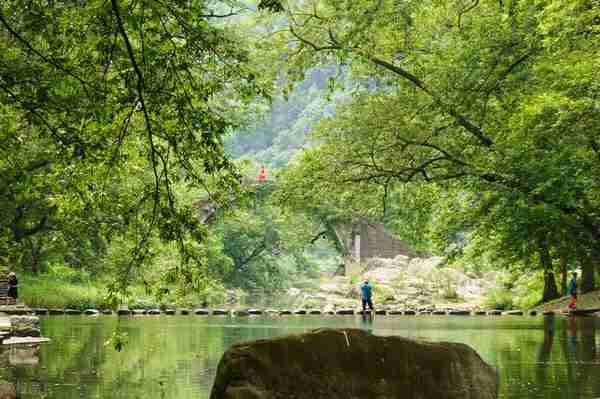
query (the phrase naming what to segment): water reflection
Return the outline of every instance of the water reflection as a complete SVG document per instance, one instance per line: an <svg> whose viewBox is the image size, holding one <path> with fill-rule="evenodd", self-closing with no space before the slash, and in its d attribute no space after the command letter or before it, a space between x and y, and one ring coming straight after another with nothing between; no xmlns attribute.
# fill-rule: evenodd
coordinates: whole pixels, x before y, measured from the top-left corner
<svg viewBox="0 0 600 399"><path fill-rule="evenodd" d="M600 321L594 318L461 317L427 316L365 316L252 317L240 319L192 316L127 318L120 321L120 328L129 334L129 342L124 352L116 352L105 344L117 325L117 317L52 317L41 320L43 333L53 339L52 343L41 347L39 352L0 352L0 378L16 383L22 399L45 397L67 399L86 398L207 398L221 354L232 344L241 341L302 332L321 327L351 327L364 329L379 335L396 335L427 340L462 342L471 346L500 372L500 398L521 399L591 399L600 398L600 363L597 346L597 332Z"/></svg>

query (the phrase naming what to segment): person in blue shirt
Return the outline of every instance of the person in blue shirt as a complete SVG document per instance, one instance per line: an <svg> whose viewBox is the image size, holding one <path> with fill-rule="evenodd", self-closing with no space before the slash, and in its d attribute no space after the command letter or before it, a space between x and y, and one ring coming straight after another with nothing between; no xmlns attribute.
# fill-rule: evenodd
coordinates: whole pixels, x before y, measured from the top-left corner
<svg viewBox="0 0 600 399"><path fill-rule="evenodd" d="M366 311L366 306L368 305L371 311L373 311L372 294L372 286L367 279L361 286L362 305L363 311L363 315Z"/></svg>

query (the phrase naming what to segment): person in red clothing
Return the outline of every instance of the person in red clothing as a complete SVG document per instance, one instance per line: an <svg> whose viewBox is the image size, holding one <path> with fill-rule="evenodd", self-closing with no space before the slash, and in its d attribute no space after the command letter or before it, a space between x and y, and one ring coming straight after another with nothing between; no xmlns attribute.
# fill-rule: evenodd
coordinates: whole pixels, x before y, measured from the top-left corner
<svg viewBox="0 0 600 399"><path fill-rule="evenodd" d="M268 179L268 177L266 169L264 165L262 165L259 174L257 177L257 182L262 183L267 181Z"/></svg>

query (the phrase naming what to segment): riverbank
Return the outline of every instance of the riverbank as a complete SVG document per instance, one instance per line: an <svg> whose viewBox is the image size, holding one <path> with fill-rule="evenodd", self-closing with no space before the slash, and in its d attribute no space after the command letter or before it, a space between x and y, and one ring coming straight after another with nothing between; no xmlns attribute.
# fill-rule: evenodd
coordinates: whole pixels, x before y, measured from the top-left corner
<svg viewBox="0 0 600 399"><path fill-rule="evenodd" d="M596 309L600 308L600 290L596 290L588 293L582 294L578 294L577 303L577 309ZM565 296L549 302L539 306L536 309L541 312L546 311L553 311L558 312L565 311L568 307L570 300L570 296Z"/></svg>

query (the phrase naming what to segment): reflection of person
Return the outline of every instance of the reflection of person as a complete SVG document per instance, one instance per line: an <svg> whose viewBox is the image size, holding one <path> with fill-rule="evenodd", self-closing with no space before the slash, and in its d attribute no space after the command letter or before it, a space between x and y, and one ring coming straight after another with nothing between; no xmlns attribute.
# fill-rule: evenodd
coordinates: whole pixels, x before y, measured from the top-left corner
<svg viewBox="0 0 600 399"><path fill-rule="evenodd" d="M571 310L575 310L577 306L577 276L576 272L572 272L572 279L570 280L569 287L569 293L571 296L571 300L568 306L570 311Z"/></svg>
<svg viewBox="0 0 600 399"><path fill-rule="evenodd" d="M12 298L17 299L18 295L18 280L15 273L14 272L10 272L8 276L8 291L7 293L8 297Z"/></svg>
<svg viewBox="0 0 600 399"><path fill-rule="evenodd" d="M367 279L365 281L361 287L362 305L363 311L363 315L366 311L366 306L368 305L371 311L373 311L372 294L372 286Z"/></svg>

